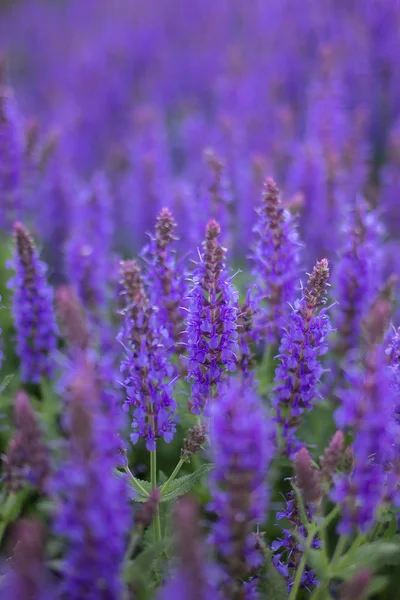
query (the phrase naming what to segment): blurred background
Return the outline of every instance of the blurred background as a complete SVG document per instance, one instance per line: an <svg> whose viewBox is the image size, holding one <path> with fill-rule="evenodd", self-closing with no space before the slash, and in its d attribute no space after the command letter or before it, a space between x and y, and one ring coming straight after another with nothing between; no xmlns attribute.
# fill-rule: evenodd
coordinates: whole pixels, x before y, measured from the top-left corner
<svg viewBox="0 0 400 600"><path fill-rule="evenodd" d="M358 194L364 194L372 205L381 207L388 237L386 271L393 271L392 256L398 249L400 213L400 71L396 66L400 51L400 2L396 0L215 0L23 0L1 3L0 40L3 85L2 158L3 183L1 221L4 230L15 217L23 217L43 243L55 281L63 278L62 251L76 223L77 200L100 174L111 201L110 222L115 250L127 254L141 247L161 207L170 206L178 223L182 248L196 248L201 240L209 215L219 217L235 261L244 262L265 175L272 175L283 191L286 202L299 211L307 267L325 254L334 260L341 243L341 229L344 215Z"/></svg>

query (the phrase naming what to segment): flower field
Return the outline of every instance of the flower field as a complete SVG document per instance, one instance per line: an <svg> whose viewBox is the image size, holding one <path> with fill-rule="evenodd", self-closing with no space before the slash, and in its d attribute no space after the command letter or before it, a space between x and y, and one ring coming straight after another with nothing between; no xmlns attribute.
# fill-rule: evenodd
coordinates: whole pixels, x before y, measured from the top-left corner
<svg viewBox="0 0 400 600"><path fill-rule="evenodd" d="M54 0L0 2L0 598L6 600L394 600L400 597L400 283L400 0Z"/></svg>

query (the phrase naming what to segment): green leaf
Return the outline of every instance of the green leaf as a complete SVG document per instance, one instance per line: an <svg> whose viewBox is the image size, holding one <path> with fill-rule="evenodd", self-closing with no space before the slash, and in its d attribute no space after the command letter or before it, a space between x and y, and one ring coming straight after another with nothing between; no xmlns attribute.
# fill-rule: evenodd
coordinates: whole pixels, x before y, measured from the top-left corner
<svg viewBox="0 0 400 600"><path fill-rule="evenodd" d="M161 495L160 502L168 502L173 500L188 493L201 478L205 474L213 468L213 464L204 464L198 469L192 473L176 479L169 485L165 493L161 490Z"/></svg>
<svg viewBox="0 0 400 600"><path fill-rule="evenodd" d="M4 377L4 378L0 385L0 393L3 393L9 385L11 382L14 376L15 375L11 374Z"/></svg>
<svg viewBox="0 0 400 600"><path fill-rule="evenodd" d="M347 579L354 575L358 570L367 568L375 571L384 566L389 565L396 565L400 563L400 544L391 542L381 541L379 540L362 546L355 552L348 552L339 562L330 577L338 577L343 579Z"/></svg>
<svg viewBox="0 0 400 600"><path fill-rule="evenodd" d="M266 600L288 600L288 596L287 585L284 579L272 564L272 554L269 548L262 544L264 556L264 573L259 586L260 590L262 593L262 598Z"/></svg>
<svg viewBox="0 0 400 600"><path fill-rule="evenodd" d="M150 482L145 481L130 477L129 475L116 469L114 472L117 476L125 481L129 486L135 490L135 494L133 498L135 502L143 503L147 501L151 492L152 488Z"/></svg>
<svg viewBox="0 0 400 600"><path fill-rule="evenodd" d="M153 595L152 593L160 582L157 581L157 577L148 576L151 572L156 573L160 572L162 566L161 562L165 562L165 558L172 544L171 538L165 538L159 542L149 545L133 560L129 561L124 570L124 578L126 583L133 584L135 591L135 597L139 600L143 600Z"/></svg>

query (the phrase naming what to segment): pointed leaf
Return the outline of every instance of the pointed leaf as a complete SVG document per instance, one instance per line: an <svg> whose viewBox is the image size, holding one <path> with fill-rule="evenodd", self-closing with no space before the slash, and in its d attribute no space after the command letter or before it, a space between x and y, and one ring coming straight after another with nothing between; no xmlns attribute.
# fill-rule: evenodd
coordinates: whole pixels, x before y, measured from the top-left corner
<svg viewBox="0 0 400 600"><path fill-rule="evenodd" d="M135 492L135 493L132 499L136 502L143 503L147 501L150 493L152 489L150 482L145 481L130 477L129 475L116 469L115 469L114 473L120 478L124 480Z"/></svg>
<svg viewBox="0 0 400 600"><path fill-rule="evenodd" d="M396 565L400 563L400 544L391 542L381 541L379 540L362 546L355 552L349 552L341 558L331 577L339 577L343 579L348 579L359 570L364 568L368 568L372 570L377 570L382 567L388 565Z"/></svg>
<svg viewBox="0 0 400 600"><path fill-rule="evenodd" d="M188 493L201 478L204 475L212 469L213 465L208 463L203 465L191 474L185 475L172 481L164 493L161 487L161 495L160 502L168 502L173 500Z"/></svg>
<svg viewBox="0 0 400 600"><path fill-rule="evenodd" d="M3 393L9 385L11 382L14 376L15 375L12 374L5 376L3 380L0 384L0 393Z"/></svg>

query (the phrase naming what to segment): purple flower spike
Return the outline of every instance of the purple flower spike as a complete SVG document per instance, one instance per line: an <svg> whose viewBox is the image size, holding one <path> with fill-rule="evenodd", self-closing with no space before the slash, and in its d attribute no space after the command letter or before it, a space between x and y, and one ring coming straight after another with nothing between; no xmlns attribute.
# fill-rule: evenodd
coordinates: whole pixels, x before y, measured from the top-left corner
<svg viewBox="0 0 400 600"><path fill-rule="evenodd" d="M3 76L1 72L5 67L0 63L0 228L9 227L10 223L17 218L22 218L21 209L21 199L23 196L21 188L23 172L23 156L24 150L23 146L24 142L17 109L12 89L11 89L2 82Z"/></svg>
<svg viewBox="0 0 400 600"><path fill-rule="evenodd" d="M39 383L43 377L51 377L54 371L54 357L57 340L57 331L53 306L53 292L46 279L46 266L39 258L35 245L27 229L20 223L15 223L14 228L14 238L16 247L13 260L9 265L15 269L15 276L10 280L9 285L14 291L13 304L13 310L15 326L17 333L17 351L21 364L21 379L25 382Z"/></svg>
<svg viewBox="0 0 400 600"><path fill-rule="evenodd" d="M126 536L131 524L129 505L129 492L126 482L116 476L114 472L117 451L115 431L107 413L102 411L101 404L89 365L84 365L70 386L67 402L66 426L69 436L67 457L56 476L52 486L56 501L55 532L64 538L67 545L60 591L63 597L73 600L106 598L110 600L120 600L122 592L121 570L126 548Z"/></svg>
<svg viewBox="0 0 400 600"><path fill-rule="evenodd" d="M256 338L268 344L276 342L280 337L281 330L290 311L289 303L294 301L298 281L300 245L298 239L297 227L290 213L286 211L281 202L278 189L274 181L270 178L265 181L262 203L258 211L258 222L254 229L256 240L252 255L253 269L253 276L256 284L254 298L255 305L259 307L258 313L255 317L254 333Z"/></svg>
<svg viewBox="0 0 400 600"><path fill-rule="evenodd" d="M142 254L147 264L147 270L145 276L150 304L158 308L158 319L161 327L167 329L170 339L166 343L179 355L184 347L179 345L184 327L184 312L182 308L184 299L187 295L187 287L185 277L185 270L177 260L172 244L176 240L175 236L176 224L171 212L168 208L163 208L158 216L155 231L155 235L150 237L150 242L144 249Z"/></svg>
<svg viewBox="0 0 400 600"><path fill-rule="evenodd" d="M368 531L373 524L376 512L384 499L387 488L385 484L388 475L387 466L392 463L393 451L393 431L391 427L393 408L393 397L391 392L389 375L380 349L372 347L366 356L364 373L350 373L349 378L350 387L343 392L341 407L336 412L336 423L341 428L351 428L354 432L354 441L352 445L354 460L354 467L351 474L338 476L335 481L335 486L332 492L332 499L336 502L342 504L342 520L339 526L340 533L346 534L351 533L353 527L358 527L364 532Z"/></svg>
<svg viewBox="0 0 400 600"><path fill-rule="evenodd" d="M175 432L174 414L176 405L172 395L172 382L174 375L174 370L168 361L168 354L164 346L165 332L160 327L157 310L152 306L145 292L140 268L135 260L121 262L121 281L126 302L126 307L124 311L125 321L118 337L125 348L125 358L121 365L127 397L124 406L126 411L133 407L133 416L132 427L134 431L130 438L134 444L140 438L145 438L147 449L152 452L156 449L156 438L163 437L166 442L171 442Z"/></svg>
<svg viewBox="0 0 400 600"><path fill-rule="evenodd" d="M193 413L198 414L209 399L224 388L224 374L228 371L234 371L236 367L236 354L238 347L237 319L238 313L238 295L227 272L224 261L226 251L219 243L220 228L216 220L210 220L206 230L206 239L203 245L204 251L193 277L193 286L190 292L187 325L188 350L189 354L188 378L193 381L192 390L192 396L189 404Z"/></svg>
<svg viewBox="0 0 400 600"><path fill-rule="evenodd" d="M360 340L362 323L371 302L381 283L380 271L382 258L380 246L380 239L382 232L376 213L368 210L366 202L359 198L353 210L349 215L345 232L346 245L336 268L333 281L334 296L337 302L332 312L335 327L337 332L334 349L340 360L345 361L349 353L358 347Z"/></svg>
<svg viewBox="0 0 400 600"><path fill-rule="evenodd" d="M28 395L22 389L16 393L14 409L14 418L16 430L11 439L5 458L5 478L10 491L15 492L22 488L27 482L44 492L51 469L49 450L42 440L42 433L36 415L31 405Z"/></svg>
<svg viewBox="0 0 400 600"><path fill-rule="evenodd" d="M213 461L215 467L210 476L210 485L212 498L209 508L218 518L212 524L211 542L218 554L223 570L221 585L227 598L250 598L250 585L245 593L243 587L260 561L253 532L254 527L263 522L268 502L268 489L266 481L269 466L274 450L272 439L272 424L260 400L251 386L236 381L224 392L212 406L211 419L211 445Z"/></svg>
<svg viewBox="0 0 400 600"><path fill-rule="evenodd" d="M322 259L315 266L309 278L308 283L301 300L296 303L285 330L280 347L280 364L277 368L275 376L276 385L272 403L276 410L276 419L282 429L282 435L284 446L283 450L292 458L301 447L295 435L296 430L303 412L312 410L314 400L319 397L318 384L324 369L317 359L327 351L325 338L332 330L329 318L324 305L326 300L325 295L329 276L328 259Z"/></svg>

